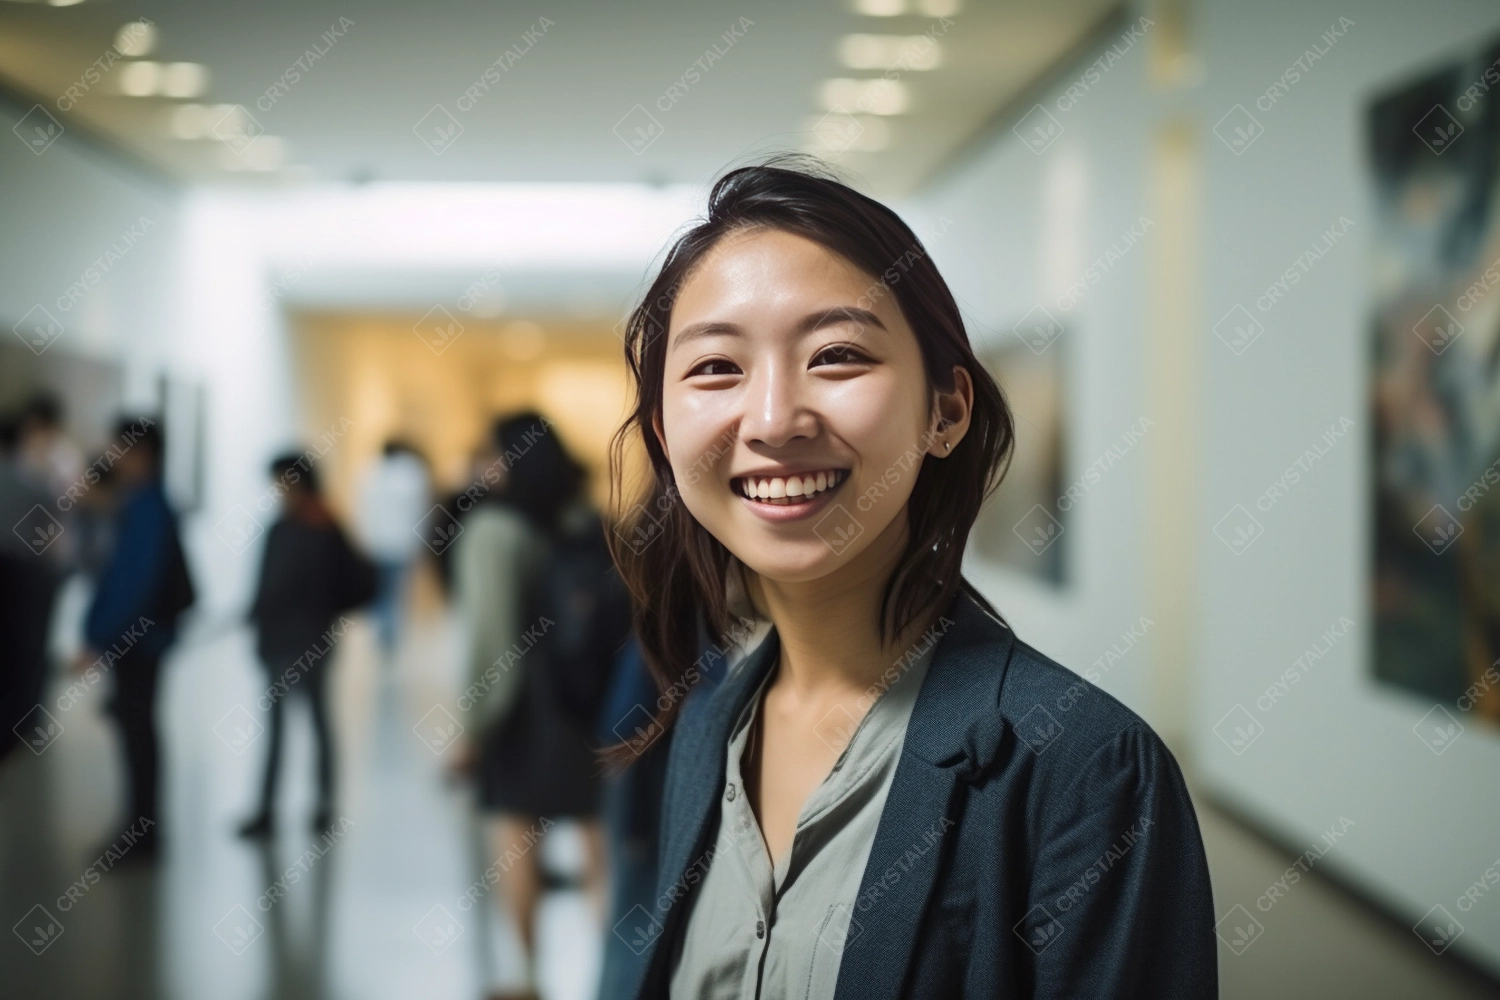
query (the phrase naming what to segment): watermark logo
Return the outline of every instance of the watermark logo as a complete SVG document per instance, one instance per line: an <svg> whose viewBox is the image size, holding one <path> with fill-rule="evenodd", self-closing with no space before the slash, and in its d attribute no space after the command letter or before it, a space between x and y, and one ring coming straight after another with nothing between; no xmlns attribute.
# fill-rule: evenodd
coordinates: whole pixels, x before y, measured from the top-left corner
<svg viewBox="0 0 1500 1000"><path fill-rule="evenodd" d="M1013 527L1013 531L1035 555L1041 555L1061 536L1064 530L1062 523L1041 505L1037 504Z"/></svg>
<svg viewBox="0 0 1500 1000"><path fill-rule="evenodd" d="M1022 717L1016 727L1019 734L1029 748L1038 755L1044 753L1064 731L1064 727L1041 704L1037 704Z"/></svg>
<svg viewBox="0 0 1500 1000"><path fill-rule="evenodd" d="M644 705L637 703L612 730L617 739L627 745L634 754L639 757L663 731L660 724Z"/></svg>
<svg viewBox="0 0 1500 1000"><path fill-rule="evenodd" d="M436 155L444 153L465 130L453 115L441 104L436 104L412 129L422 142Z"/></svg>
<svg viewBox="0 0 1500 1000"><path fill-rule="evenodd" d="M1443 305L1438 304L1426 313L1413 327L1413 333L1435 354L1441 354L1464 332L1464 328Z"/></svg>
<svg viewBox="0 0 1500 1000"><path fill-rule="evenodd" d="M236 554L243 554L248 548L265 530L258 521L243 505L237 505L214 526L214 534L218 537Z"/></svg>
<svg viewBox="0 0 1500 1000"><path fill-rule="evenodd" d="M237 955L243 954L264 932L264 926L240 904L236 904L214 927L215 934Z"/></svg>
<svg viewBox="0 0 1500 1000"><path fill-rule="evenodd" d="M1447 110L1442 104L1437 104L1423 116L1411 130L1435 155L1441 155L1464 133L1464 128Z"/></svg>
<svg viewBox="0 0 1500 1000"><path fill-rule="evenodd" d="M213 136L221 141L236 155L243 154L256 139L265 133L265 127L241 105L233 105L210 130Z"/></svg>
<svg viewBox="0 0 1500 1000"><path fill-rule="evenodd" d="M1026 145L1034 153L1040 155L1062 135L1064 129L1060 122L1040 104L1037 104L1011 129Z"/></svg>
<svg viewBox="0 0 1500 1000"><path fill-rule="evenodd" d="M52 945L61 935L64 929L60 922L49 913L41 904L37 904L13 927L13 931L36 955L40 955Z"/></svg>
<svg viewBox="0 0 1500 1000"><path fill-rule="evenodd" d="M44 107L38 103L13 127L13 131L35 155L40 155L63 134L64 128Z"/></svg>
<svg viewBox="0 0 1500 1000"><path fill-rule="evenodd" d="M835 504L814 527L814 533L837 555L843 554L848 548L865 530L862 524L841 504Z"/></svg>
<svg viewBox="0 0 1500 1000"><path fill-rule="evenodd" d="M637 903L623 918L614 925L614 933L635 955L640 956L663 932L664 928L661 922L641 905Z"/></svg>
<svg viewBox="0 0 1500 1000"><path fill-rule="evenodd" d="M57 320L42 305L38 304L28 311L18 323L13 327L13 331L36 355L40 355L64 334L64 326Z"/></svg>
<svg viewBox="0 0 1500 1000"><path fill-rule="evenodd" d="M1216 936L1236 955L1241 955L1264 933L1264 926L1240 904L1235 904L1215 926Z"/></svg>
<svg viewBox="0 0 1500 1000"><path fill-rule="evenodd" d="M1043 904L1037 904L1031 908L1023 918L1014 925L1013 931L1034 954L1039 956L1061 937L1064 927Z"/></svg>
<svg viewBox="0 0 1500 1000"><path fill-rule="evenodd" d="M62 724L39 703L20 720L12 732L35 754L39 756L61 736L63 729Z"/></svg>
<svg viewBox="0 0 1500 1000"><path fill-rule="evenodd" d="M1046 351L1048 347L1060 337L1063 331L1063 325L1044 307L1039 305L1034 307L1012 328L1014 333L1035 353L1039 355Z"/></svg>
<svg viewBox="0 0 1500 1000"><path fill-rule="evenodd" d="M440 954L453 944L462 933L464 929L452 915L441 905L435 905L413 927L414 933L436 954Z"/></svg>
<svg viewBox="0 0 1500 1000"><path fill-rule="evenodd" d="M1436 504L1412 529L1418 535L1434 554L1440 554L1453 544L1463 532L1463 525L1441 504Z"/></svg>
<svg viewBox="0 0 1500 1000"><path fill-rule="evenodd" d="M1434 705L1412 729L1415 734L1434 754L1441 755L1462 735L1464 728L1442 705Z"/></svg>
<svg viewBox="0 0 1500 1000"><path fill-rule="evenodd" d="M1264 126L1241 104L1236 104L1213 128L1213 132L1237 155L1243 154L1264 132Z"/></svg>
<svg viewBox="0 0 1500 1000"><path fill-rule="evenodd" d="M856 116L840 107L826 113L813 127L812 131L826 151L837 153L846 151L865 133L865 127Z"/></svg>
<svg viewBox="0 0 1500 1000"><path fill-rule="evenodd" d="M237 754L242 754L258 737L264 730L264 726L242 705L236 704L213 728L214 733Z"/></svg>
<svg viewBox="0 0 1500 1000"><path fill-rule="evenodd" d="M439 304L431 308L413 327L413 331L426 346L436 354L442 354L464 331L464 327L443 305Z"/></svg>
<svg viewBox="0 0 1500 1000"><path fill-rule="evenodd" d="M1413 931L1435 955L1441 955L1464 932L1464 928L1443 905L1437 904L1413 927Z"/></svg>
<svg viewBox="0 0 1500 1000"><path fill-rule="evenodd" d="M466 730L442 705L436 705L413 727L413 731L436 755L440 755Z"/></svg>
<svg viewBox="0 0 1500 1000"><path fill-rule="evenodd" d="M1238 504L1214 526L1213 533L1236 554L1241 554L1264 533L1264 528L1242 504Z"/></svg>
<svg viewBox="0 0 1500 1000"><path fill-rule="evenodd" d="M442 505L438 504L433 507L418 525L412 529L435 555L439 555L457 540L464 530L462 524L449 513Z"/></svg>
<svg viewBox="0 0 1500 1000"><path fill-rule="evenodd" d="M627 146L635 154L640 155L664 133L664 126L641 104L636 104L616 125L613 131Z"/></svg>
<svg viewBox="0 0 1500 1000"><path fill-rule="evenodd" d="M1234 354L1240 355L1264 333L1264 326L1241 304L1236 304L1213 328L1214 334L1231 349Z"/></svg>
<svg viewBox="0 0 1500 1000"><path fill-rule="evenodd" d="M13 533L35 554L39 555L46 551L63 533L63 526L43 505L37 504L13 527Z"/></svg>
<svg viewBox="0 0 1500 1000"><path fill-rule="evenodd" d="M1237 704L1212 728L1216 735L1237 755L1243 754L1265 731L1264 724L1258 720L1241 704Z"/></svg>

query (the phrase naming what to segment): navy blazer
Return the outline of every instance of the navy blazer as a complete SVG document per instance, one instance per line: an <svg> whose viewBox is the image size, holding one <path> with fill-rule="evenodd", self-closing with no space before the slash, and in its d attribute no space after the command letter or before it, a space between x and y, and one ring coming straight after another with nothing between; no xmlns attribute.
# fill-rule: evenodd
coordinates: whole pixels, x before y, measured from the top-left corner
<svg viewBox="0 0 1500 1000"><path fill-rule="evenodd" d="M1210 881L1196 816L1176 760L1148 725L1120 702L1029 646L960 591L936 628L943 630L909 722L904 745L865 870L843 950L835 995L840 1000L883 998L1216 998L1216 949ZM654 913L639 913L616 928L649 953L636 998L667 997L675 943L682 937L687 902L707 869L717 833L729 730L777 654L779 639L775 631L718 688L689 696L672 737L663 812L660 875Z"/></svg>

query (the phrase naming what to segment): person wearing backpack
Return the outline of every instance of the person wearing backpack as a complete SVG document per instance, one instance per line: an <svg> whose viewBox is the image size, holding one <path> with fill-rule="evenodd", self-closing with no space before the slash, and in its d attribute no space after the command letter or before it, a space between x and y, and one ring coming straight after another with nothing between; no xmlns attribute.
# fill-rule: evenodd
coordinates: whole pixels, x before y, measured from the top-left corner
<svg viewBox="0 0 1500 1000"><path fill-rule="evenodd" d="M599 823L600 770L595 753L594 727L605 697L612 661L629 632L629 599L609 557L601 520L584 498L585 471L565 450L550 423L537 412L527 412L497 422L492 437L493 455L474 491L479 497L468 513L454 553L455 598L469 632L470 685L458 702L472 739L455 765L476 764L479 807L487 817L486 840L495 876L518 932L524 961L518 990L491 996L534 997L535 926L543 879L536 842L554 822L566 818L580 822L587 853L585 887L603 911L603 852Z"/></svg>
<svg viewBox="0 0 1500 1000"><path fill-rule="evenodd" d="M289 453L275 458L269 471L282 501L282 512L268 534L250 618L256 630L258 655L266 671L266 685L256 704L269 712L269 741L258 811L238 829L243 838L262 838L272 833L284 727L283 702L294 690L307 696L316 735L319 798L312 822L315 831L326 830L332 819L335 780L334 749L327 699L333 646L348 626L341 613L372 601L377 589L375 565L355 550L322 498L317 473L306 454Z"/></svg>
<svg viewBox="0 0 1500 1000"><path fill-rule="evenodd" d="M79 670L96 669L113 675L114 690L106 709L115 717L122 739L128 776L130 812L123 825L124 833L108 843L130 843L126 861L154 859L160 849L159 748L155 711L161 661L176 637L177 618L194 602L194 591L179 537L177 517L166 497L161 477L164 443L159 423L148 418L118 420L115 439L122 443L111 468L116 505L113 548L96 583L84 624L84 647L77 660Z"/></svg>

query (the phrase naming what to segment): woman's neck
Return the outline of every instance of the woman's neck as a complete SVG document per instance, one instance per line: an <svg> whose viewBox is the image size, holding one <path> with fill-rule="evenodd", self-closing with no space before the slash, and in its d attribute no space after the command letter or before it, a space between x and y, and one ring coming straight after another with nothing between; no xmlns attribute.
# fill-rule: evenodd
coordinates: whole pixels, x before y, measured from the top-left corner
<svg viewBox="0 0 1500 1000"><path fill-rule="evenodd" d="M777 629L780 643L780 664L776 684L801 699L818 699L867 690L922 634L941 609L929 607L888 644L881 641L878 612L883 592L905 549L908 532L904 514L896 517L888 530L833 573L815 580L802 582L779 582L746 570L746 588L758 611L768 617Z"/></svg>

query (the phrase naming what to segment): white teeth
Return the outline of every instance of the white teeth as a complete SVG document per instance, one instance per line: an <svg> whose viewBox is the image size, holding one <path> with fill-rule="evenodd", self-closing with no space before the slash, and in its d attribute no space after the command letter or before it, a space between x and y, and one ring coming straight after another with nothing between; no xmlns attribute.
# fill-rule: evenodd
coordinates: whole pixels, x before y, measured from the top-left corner
<svg viewBox="0 0 1500 1000"><path fill-rule="evenodd" d="M810 496L835 486L841 481L838 470L829 471L825 470L814 474L810 473L799 476L760 478L745 477L741 481L741 493L750 498L779 500Z"/></svg>

